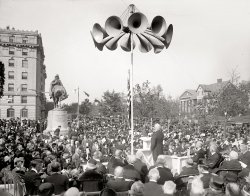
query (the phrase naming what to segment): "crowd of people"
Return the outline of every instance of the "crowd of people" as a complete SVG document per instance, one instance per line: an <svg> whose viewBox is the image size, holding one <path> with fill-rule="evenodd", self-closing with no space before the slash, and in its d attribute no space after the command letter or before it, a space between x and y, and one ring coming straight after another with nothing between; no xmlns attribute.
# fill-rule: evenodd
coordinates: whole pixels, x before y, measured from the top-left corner
<svg viewBox="0 0 250 196"><path fill-rule="evenodd" d="M97 195L116 195L121 192L126 192L124 194L150 196L157 195L161 196L166 195L247 195L250 190L250 154L248 150L250 126L239 127L235 126L227 127L223 125L213 124L202 126L194 124L179 122L163 125L142 122L135 123L134 142L135 152L131 156L131 139L128 125L122 121L116 121L106 118L85 118L79 123L73 121L69 123L68 135L60 135L60 128L51 134L42 134L47 124L35 121L15 119L0 120L0 184L13 184L13 176L20 176L21 191L27 195L50 195L77 196L82 192L100 191ZM154 165L149 166L143 160L142 155L135 151L142 148L141 136L152 136L151 143ZM187 164L182 168L180 173L170 168L164 155L183 156L188 156Z"/></svg>

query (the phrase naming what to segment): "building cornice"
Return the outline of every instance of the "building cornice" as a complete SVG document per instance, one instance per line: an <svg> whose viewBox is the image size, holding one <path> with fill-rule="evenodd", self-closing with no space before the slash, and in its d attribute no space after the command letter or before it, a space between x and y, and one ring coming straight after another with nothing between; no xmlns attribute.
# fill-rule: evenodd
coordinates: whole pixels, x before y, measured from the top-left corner
<svg viewBox="0 0 250 196"><path fill-rule="evenodd" d="M40 36L40 35L36 29L36 31L22 30L18 30L17 28L17 30L13 28L11 29L4 29L0 28L0 33L3 34L4 34L21 35L19 34L24 35L29 35L36 36Z"/></svg>
<svg viewBox="0 0 250 196"><path fill-rule="evenodd" d="M11 46L13 47L28 48L37 48L42 47L37 44L25 43L11 42L0 42L0 46L7 47Z"/></svg>

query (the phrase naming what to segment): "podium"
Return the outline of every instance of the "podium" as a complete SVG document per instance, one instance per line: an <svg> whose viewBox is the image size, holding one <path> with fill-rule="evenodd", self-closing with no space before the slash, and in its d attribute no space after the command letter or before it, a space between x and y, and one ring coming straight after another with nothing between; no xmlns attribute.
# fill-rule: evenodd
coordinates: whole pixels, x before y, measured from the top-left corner
<svg viewBox="0 0 250 196"><path fill-rule="evenodd" d="M59 127L57 126L61 126L60 133L60 135L64 135L68 134L68 126L67 121L68 118L67 111L63 111L65 110L59 108L55 108L55 109L49 111L48 114L47 123L47 127L45 131L45 134L49 132L53 135L54 135L54 131Z"/></svg>
<svg viewBox="0 0 250 196"><path fill-rule="evenodd" d="M178 157L174 155L170 156L171 155L164 155L166 159L166 167L170 168L168 169L173 169L177 171L177 172L179 175L182 170L182 166L183 167L187 165L187 161L190 157L191 156L186 156Z"/></svg>
<svg viewBox="0 0 250 196"><path fill-rule="evenodd" d="M141 160L146 164L148 168L154 165L154 163L152 153L150 148L151 146L151 137L143 137L139 138L143 141L143 147L142 149L138 149L136 154L138 158L139 156Z"/></svg>

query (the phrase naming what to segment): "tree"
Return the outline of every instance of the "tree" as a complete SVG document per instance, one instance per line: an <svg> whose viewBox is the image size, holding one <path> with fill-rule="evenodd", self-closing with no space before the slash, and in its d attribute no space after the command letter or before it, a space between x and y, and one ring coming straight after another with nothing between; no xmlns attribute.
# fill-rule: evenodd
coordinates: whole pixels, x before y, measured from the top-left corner
<svg viewBox="0 0 250 196"><path fill-rule="evenodd" d="M167 119L171 118L172 119L177 117L179 113L179 104L177 100L173 100L170 96L167 100L165 96L164 96L162 87L160 85L154 86L156 87L151 87L149 81L145 81L141 85L137 84L135 87L134 92L134 106L135 116L139 117L154 118L163 119Z"/></svg>
<svg viewBox="0 0 250 196"><path fill-rule="evenodd" d="M103 98L100 103L99 105L100 107L100 113L105 116L109 116L118 115L122 114L124 112L124 108L123 103L122 96L121 94L116 92L113 90L112 92L108 91L104 92L104 95L101 97Z"/></svg>
<svg viewBox="0 0 250 196"><path fill-rule="evenodd" d="M5 68L3 63L1 61L0 63L0 99L3 95L4 90L5 78Z"/></svg>
<svg viewBox="0 0 250 196"><path fill-rule="evenodd" d="M89 99L86 98L81 104L79 110L80 114L85 115L89 115L92 109L92 104L89 100Z"/></svg>
<svg viewBox="0 0 250 196"><path fill-rule="evenodd" d="M235 116L241 114L241 115L246 113L247 112L247 108L249 104L248 101L248 95L241 90L241 89L230 83L228 84L218 96L218 103L217 114L222 115L224 115L225 112L227 112L227 115L231 116Z"/></svg>

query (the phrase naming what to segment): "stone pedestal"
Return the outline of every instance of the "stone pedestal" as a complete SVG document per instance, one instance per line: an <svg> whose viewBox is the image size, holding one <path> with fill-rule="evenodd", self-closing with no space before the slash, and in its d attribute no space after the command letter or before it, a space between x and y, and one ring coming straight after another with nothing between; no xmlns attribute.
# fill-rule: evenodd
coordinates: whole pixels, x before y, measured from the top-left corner
<svg viewBox="0 0 250 196"><path fill-rule="evenodd" d="M54 109L49 111L48 114L47 123L47 127L45 131L45 133L49 132L53 135L54 135L54 131L59 127L57 126L61 126L60 133L60 135L67 135L68 133L68 117L67 112L61 109L57 108Z"/></svg>

